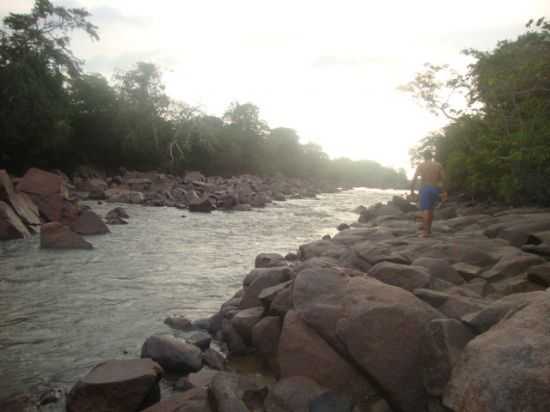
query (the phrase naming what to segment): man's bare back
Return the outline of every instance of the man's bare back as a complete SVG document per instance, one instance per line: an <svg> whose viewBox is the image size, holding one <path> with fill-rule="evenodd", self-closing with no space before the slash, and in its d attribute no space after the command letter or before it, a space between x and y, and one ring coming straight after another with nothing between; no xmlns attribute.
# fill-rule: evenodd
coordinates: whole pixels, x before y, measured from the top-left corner
<svg viewBox="0 0 550 412"><path fill-rule="evenodd" d="M417 168L416 175L421 176L422 186L427 185L431 185L437 187L442 187L443 185L444 175L443 168L440 163L432 160L428 160L420 164Z"/></svg>

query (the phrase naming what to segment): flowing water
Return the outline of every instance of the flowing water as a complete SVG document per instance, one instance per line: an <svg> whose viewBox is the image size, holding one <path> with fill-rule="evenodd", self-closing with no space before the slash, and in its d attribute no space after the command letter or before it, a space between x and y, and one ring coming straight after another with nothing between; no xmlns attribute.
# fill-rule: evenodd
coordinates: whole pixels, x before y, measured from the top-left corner
<svg viewBox="0 0 550 412"><path fill-rule="evenodd" d="M335 226L343 222L350 223L357 220L357 215L351 211L359 205L368 205L389 199L398 192L369 189L356 189L339 193L320 195L319 199L291 200L248 212L215 212L211 214L193 214L172 208L152 208L124 205L130 216L128 225L111 227L112 234L87 238L96 247L91 251L66 251L40 250L38 236L30 240L0 243L0 399L40 383L70 384L101 360L139 356L140 348L145 339L152 334L171 332L162 322L170 314L181 314L191 319L209 316L240 287L244 275L253 268L255 256L262 252L275 252L283 254L296 251L299 245L336 232ZM94 210L102 215L116 205L92 205Z"/></svg>

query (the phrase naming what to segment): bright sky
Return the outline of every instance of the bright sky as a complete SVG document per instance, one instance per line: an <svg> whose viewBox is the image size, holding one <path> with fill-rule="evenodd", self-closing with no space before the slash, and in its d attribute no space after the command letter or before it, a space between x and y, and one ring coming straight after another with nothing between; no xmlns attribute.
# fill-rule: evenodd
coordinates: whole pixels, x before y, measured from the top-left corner
<svg viewBox="0 0 550 412"><path fill-rule="evenodd" d="M516 37L530 18L550 17L550 0L463 0L459 2L448 0L325 1L293 0L178 0L64 0L53 3L73 7L85 7L93 14L92 21L99 26L101 41L94 43L79 35L73 42L74 54L86 60L85 70L92 72L101 72L110 79L114 68L129 69L137 60L157 63L165 72L164 78L168 95L199 107L207 113L220 116L232 101L251 102L259 106L262 118L272 127L286 126L296 129L304 142L318 142L331 157L375 160L387 166L409 168L408 149L430 132L444 124L444 120L430 115L409 96L397 90L398 86L411 80L425 62L447 63L463 68L467 62L458 53L465 48L492 49L498 40ZM33 0L3 0L0 4L0 16L12 11L25 12L32 8Z"/></svg>

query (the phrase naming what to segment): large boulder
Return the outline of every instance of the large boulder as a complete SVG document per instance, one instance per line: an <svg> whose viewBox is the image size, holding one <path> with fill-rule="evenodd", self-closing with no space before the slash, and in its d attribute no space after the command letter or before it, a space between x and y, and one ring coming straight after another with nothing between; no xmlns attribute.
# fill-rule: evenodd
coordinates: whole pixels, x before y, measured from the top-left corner
<svg viewBox="0 0 550 412"><path fill-rule="evenodd" d="M271 388L265 400L265 412L309 412L309 406L311 401L327 390L311 379L303 376L294 376L288 378L282 379L275 384Z"/></svg>
<svg viewBox="0 0 550 412"><path fill-rule="evenodd" d="M79 234L84 235L94 235L110 233L110 230L100 217L94 212L90 210L84 210L78 217L70 226L73 231Z"/></svg>
<svg viewBox="0 0 550 412"><path fill-rule="evenodd" d="M279 343L278 358L280 374L283 379L294 376L305 376L325 387L346 395L350 395L359 402L374 395L376 391L368 380L361 374L359 370L338 353L314 330L305 323L295 311L289 311L285 317Z"/></svg>
<svg viewBox="0 0 550 412"><path fill-rule="evenodd" d="M282 330L282 324L280 316L267 316L255 324L252 330L252 344L257 350L259 354L265 357L270 357L275 354L276 354L279 344L280 335Z"/></svg>
<svg viewBox="0 0 550 412"><path fill-rule="evenodd" d="M156 363L147 358L139 360L114 360L105 362L98 365L76 383L69 393L67 401L67 412L133 412L144 409L160 400L160 390L158 384L162 374L162 368Z"/></svg>
<svg viewBox="0 0 550 412"><path fill-rule="evenodd" d="M267 386L257 379L251 376L234 374L225 372L220 372L213 378L209 388L209 394L215 410L219 412L248 412L251 410L256 410L262 405L267 393Z"/></svg>
<svg viewBox="0 0 550 412"><path fill-rule="evenodd" d="M482 277L491 282L495 282L503 280L526 272L527 269L531 266L539 265L545 262L545 260L539 256L526 254L520 255L503 256L490 270L483 273Z"/></svg>
<svg viewBox="0 0 550 412"><path fill-rule="evenodd" d="M34 203L28 194L16 192L9 176L5 170L0 170L0 200L4 201L12 206L15 212L25 224L29 225L38 226L41 222L39 216L39 212L38 208Z"/></svg>
<svg viewBox="0 0 550 412"><path fill-rule="evenodd" d="M260 321L264 312L264 306L259 306L242 310L235 314L231 320L231 322L234 328L240 335L247 344L251 343L252 337L252 330L255 325Z"/></svg>
<svg viewBox="0 0 550 412"><path fill-rule="evenodd" d="M78 234L74 232L67 226L59 222L51 222L42 225L40 231L40 247L46 249L91 249L93 248L92 244L88 242Z"/></svg>
<svg viewBox="0 0 550 412"><path fill-rule="evenodd" d="M413 266L421 266L427 269L427 270L433 277L444 280L451 283L456 284L460 284L464 283L464 278L458 273L454 267L452 267L446 259L442 259L425 257L421 257L414 260L412 263Z"/></svg>
<svg viewBox="0 0 550 412"><path fill-rule="evenodd" d="M308 269L299 273L294 282L293 295L294 306L302 319L341 353L345 353L380 386L395 409L407 412L414 412L424 410L427 402L427 394L419 376L422 366L421 352L425 328L430 321L444 316L406 290L385 284L375 279L361 276L351 276L333 269Z"/></svg>
<svg viewBox="0 0 550 412"><path fill-rule="evenodd" d="M188 206L190 212L198 212L209 213L213 211L214 207L212 203L208 197L206 196L194 201L191 201Z"/></svg>
<svg viewBox="0 0 550 412"><path fill-rule="evenodd" d="M489 303L475 294L462 289L457 289L456 291L450 290L448 292L443 292L426 289L417 289L413 292L418 298L426 302L448 317L455 319L460 319L467 314L477 312L485 308Z"/></svg>
<svg viewBox="0 0 550 412"><path fill-rule="evenodd" d="M444 404L454 411L483 412L516 412L520 411L541 412L550 410L550 393L548 389L550 373L550 319L550 299L545 296L516 312L486 332L469 342L462 356L453 370L451 379L444 393Z"/></svg>
<svg viewBox="0 0 550 412"><path fill-rule="evenodd" d="M291 269L286 266L282 266L278 267L262 268L253 269L243 282L245 287L242 299L239 304L241 309L245 309L257 306L261 306L261 301L259 297L263 290L285 282L290 279Z"/></svg>
<svg viewBox="0 0 550 412"><path fill-rule="evenodd" d="M429 394L433 396L441 396L446 385L451 375L452 369L460 357L466 344L475 337L474 333L460 321L452 319L435 319L429 323L426 329L425 343L423 346L423 379L425 387Z"/></svg>
<svg viewBox="0 0 550 412"><path fill-rule="evenodd" d="M431 280L431 276L425 268L421 266L412 266L387 262L380 262L371 268L368 272L369 276L373 277L385 283L411 291L418 288L428 287Z"/></svg>
<svg viewBox="0 0 550 412"><path fill-rule="evenodd" d="M0 240L8 240L26 238L30 237L31 235L29 231L25 225L8 204L0 200Z"/></svg>
<svg viewBox="0 0 550 412"><path fill-rule="evenodd" d="M159 363L164 369L176 372L194 372L200 370L202 366L202 359L201 350L197 347L168 335L158 336L155 335L148 338L142 346L141 355L142 358L149 358Z"/></svg>

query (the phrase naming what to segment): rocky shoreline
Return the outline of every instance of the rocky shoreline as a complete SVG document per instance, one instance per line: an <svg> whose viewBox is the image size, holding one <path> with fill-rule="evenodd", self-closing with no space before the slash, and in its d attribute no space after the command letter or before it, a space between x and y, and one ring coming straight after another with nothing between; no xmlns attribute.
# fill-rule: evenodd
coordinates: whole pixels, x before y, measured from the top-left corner
<svg viewBox="0 0 550 412"><path fill-rule="evenodd" d="M389 204L360 208L359 222L342 226L339 234L300 246L299 250L286 256L268 253L257 256L253 270L244 278L242 288L210 318L193 321L178 317L165 320L173 329L184 330L185 340L169 335L149 337L143 344L140 359L105 361L81 378L66 394L62 389L40 389L0 403L2 410L66 411L264 411L268 412L299 411L429 412L550 411L548 390L550 342L550 296L547 289L550 284L550 209L515 209L451 202L437 210L431 239L417 237L416 207L398 196ZM238 373L227 360L253 355L261 360L275 380L255 374ZM173 392L161 395L159 384L172 386Z"/></svg>
<svg viewBox="0 0 550 412"><path fill-rule="evenodd" d="M126 224L129 217L122 208L114 208L103 219L88 207L79 205L81 200L93 200L99 202L136 204L159 207L173 207L191 212L209 213L215 210L232 211L249 211L253 208L261 208L274 201L303 198L314 198L321 193L337 192L338 188L328 183L316 183L301 179L280 177L262 177L247 175L225 178L217 176L206 177L197 172L190 172L181 177L155 172L134 172L121 169L120 175L106 177L90 169L82 168L72 179L60 172L53 173L31 167L22 177L12 177L4 170L0 170L0 241L27 238L40 231L41 247L63 249L92 249L93 245L81 236L104 234L111 232L107 225Z"/></svg>

